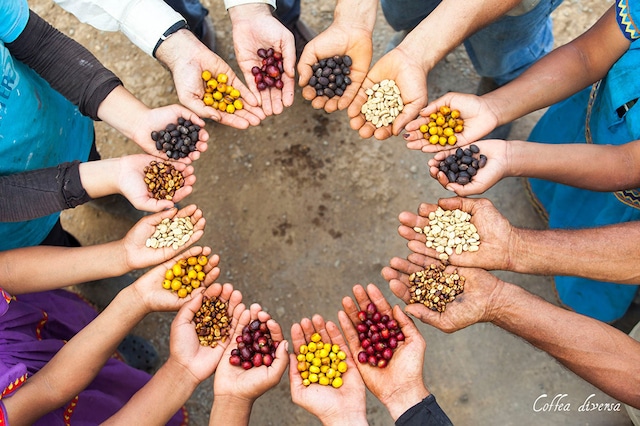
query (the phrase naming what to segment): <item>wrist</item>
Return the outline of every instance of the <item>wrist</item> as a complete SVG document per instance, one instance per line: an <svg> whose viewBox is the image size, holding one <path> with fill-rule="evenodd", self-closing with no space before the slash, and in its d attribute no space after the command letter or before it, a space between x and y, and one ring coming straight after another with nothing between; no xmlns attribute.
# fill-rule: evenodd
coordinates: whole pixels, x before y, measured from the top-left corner
<svg viewBox="0 0 640 426"><path fill-rule="evenodd" d="M170 27L161 35L154 48L152 52L152 56L156 58L156 53L159 48L166 40L172 36L177 32L181 30L189 30L189 27L186 21L182 20L177 22Z"/></svg>
<svg viewBox="0 0 640 426"><path fill-rule="evenodd" d="M222 419L224 419L224 424L230 426L243 426L249 423L250 416L255 399L249 399L228 394L222 395L216 394L214 393L214 402L212 406L210 417L210 425L220 424Z"/></svg>
<svg viewBox="0 0 640 426"><path fill-rule="evenodd" d="M354 28L354 27L368 31L369 34L372 34L374 29L377 11L377 1L369 0L364 1L348 2L338 0L338 1L334 10L334 16L333 23L335 23L348 28ZM357 16L357 20L353 18Z"/></svg>
<svg viewBox="0 0 640 426"><path fill-rule="evenodd" d="M421 382L421 384L417 386L411 385L404 387L402 391L391 394L383 403L389 412L394 421L394 422L404 413L409 409L419 403L425 398L431 394L426 387Z"/></svg>
<svg viewBox="0 0 640 426"><path fill-rule="evenodd" d="M177 31L160 44L155 53L156 59L169 69L173 74L175 66L197 56L194 48L206 48L195 36L190 30L183 28Z"/></svg>
<svg viewBox="0 0 640 426"><path fill-rule="evenodd" d="M350 410L349 411L345 411L341 412L337 418L319 418L323 426L341 426L345 425L354 426L369 426L365 411L361 412L354 412Z"/></svg>
<svg viewBox="0 0 640 426"><path fill-rule="evenodd" d="M263 3L249 3L247 4L239 4L228 8L228 13L232 24L244 20L252 21L258 17L266 17L273 18L272 11L274 10L269 4Z"/></svg>

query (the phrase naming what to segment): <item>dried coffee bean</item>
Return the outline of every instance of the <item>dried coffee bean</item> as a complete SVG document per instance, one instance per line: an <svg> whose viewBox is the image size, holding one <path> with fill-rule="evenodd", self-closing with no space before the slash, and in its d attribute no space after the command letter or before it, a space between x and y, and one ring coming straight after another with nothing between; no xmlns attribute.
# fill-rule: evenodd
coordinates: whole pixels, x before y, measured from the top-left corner
<svg viewBox="0 0 640 426"><path fill-rule="evenodd" d="M316 89L316 95L331 98L335 96L341 96L352 81L344 76L350 74L350 67L352 62L350 56L344 56L335 56L331 58L326 58L319 61L312 65L312 70L314 74L310 79L308 85Z"/></svg>
<svg viewBox="0 0 640 426"><path fill-rule="evenodd" d="M472 143L467 149L457 148L454 154L448 156L440 163L439 168L446 176L449 182L454 182L463 185L468 184L477 173L479 169L486 165L487 157L482 154L478 155L481 149Z"/></svg>
<svg viewBox="0 0 640 426"><path fill-rule="evenodd" d="M473 252L478 251L480 243L480 237L475 226L470 222L472 217L470 214L458 209L454 210L445 210L439 207L434 212L429 213L429 224L423 227L415 227L414 231L425 235L427 239L425 243L426 247L435 249L440 260L446 263L452 253L460 254L465 251Z"/></svg>
<svg viewBox="0 0 640 426"><path fill-rule="evenodd" d="M215 296L211 298L204 296L202 304L200 308L195 315L193 321L196 325L196 331L199 341L202 346L208 346L215 348L218 343L224 343L230 335L231 327L231 320L228 314L228 302L223 301Z"/></svg>
<svg viewBox="0 0 640 426"><path fill-rule="evenodd" d="M163 199L172 200L176 191L183 187L184 183L184 178L181 172L176 169L170 162L158 162L153 160L144 169L144 180L147 185L148 191L154 198L159 200Z"/></svg>
<svg viewBox="0 0 640 426"><path fill-rule="evenodd" d="M167 218L163 219L161 223L157 225L154 233L146 242L146 247L159 248L170 247L176 250L188 242L193 232L193 225L189 217L176 217L172 219Z"/></svg>
<svg viewBox="0 0 640 426"><path fill-rule="evenodd" d="M367 101L361 106L361 112L364 116L366 120L372 123L377 128L390 125L400 113L403 110L404 106L400 91L394 80L384 80L379 83L374 84L373 87L365 90L368 97Z"/></svg>
<svg viewBox="0 0 640 426"><path fill-rule="evenodd" d="M426 269L409 275L410 289L410 299L409 303L421 303L433 311L444 312L447 304L452 302L456 297L464 291L465 278L459 275L456 269L452 274L444 273L445 266L432 264Z"/></svg>

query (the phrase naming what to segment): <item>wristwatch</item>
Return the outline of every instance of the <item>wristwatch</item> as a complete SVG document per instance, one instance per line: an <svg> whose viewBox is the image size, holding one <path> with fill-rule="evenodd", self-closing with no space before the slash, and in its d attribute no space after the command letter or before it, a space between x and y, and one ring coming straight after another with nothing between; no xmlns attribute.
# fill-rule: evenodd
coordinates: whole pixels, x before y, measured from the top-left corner
<svg viewBox="0 0 640 426"><path fill-rule="evenodd" d="M152 54L154 58L157 50L162 43L172 35L178 31L182 29L190 29L186 21L182 20L177 22L167 29L160 37L154 48Z"/></svg>

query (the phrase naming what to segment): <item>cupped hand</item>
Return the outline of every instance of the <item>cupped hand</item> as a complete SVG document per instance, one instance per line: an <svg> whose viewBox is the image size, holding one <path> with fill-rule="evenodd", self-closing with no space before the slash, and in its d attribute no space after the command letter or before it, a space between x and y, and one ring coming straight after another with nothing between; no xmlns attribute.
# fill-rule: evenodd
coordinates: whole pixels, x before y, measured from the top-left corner
<svg viewBox="0 0 640 426"><path fill-rule="evenodd" d="M443 106L447 106L454 110L460 111L460 118L464 120L464 128L462 132L456 134L457 140L455 147L463 147L479 140L496 128L498 121L496 114L492 111L482 97L476 95L453 92L449 92L429 104L419 111L419 116L406 124L403 135L409 149L420 150L433 153L449 149L451 146L442 146L438 144L431 144L419 130L420 126L429 122L429 115L436 112Z"/></svg>
<svg viewBox="0 0 640 426"><path fill-rule="evenodd" d="M189 205L179 210L173 208L151 215L145 216L136 223L129 231L122 240L123 252L126 258L127 267L131 270L144 268L158 264L174 257L179 252L184 250L196 242L202 237L206 223L203 213L196 205ZM188 218L193 226L193 233L183 246L179 247L176 251L172 246L155 248L146 245L148 239L152 237L156 231L158 225L165 219L172 220L177 217L184 218Z"/></svg>
<svg viewBox="0 0 640 426"><path fill-rule="evenodd" d="M279 383L289 364L289 360L287 352L288 343L284 338L280 325L258 304L254 303L240 315L230 344L225 351L222 361L216 371L213 387L214 393L214 400L220 401L222 398L232 400L234 404L245 403L248 407L260 396ZM234 366L228 361L232 351L238 348L236 336L243 336L243 332L255 319L266 325L273 341L277 342L276 355L270 366L262 365L245 370L242 366Z"/></svg>
<svg viewBox="0 0 640 426"><path fill-rule="evenodd" d="M151 132L164 130L168 124L177 124L180 117L200 127L196 144L196 150L190 153L187 157L177 160L188 164L200 158L201 153L207 150L208 146L207 142L209 138L208 132L204 129L205 123L200 117L190 110L181 105L174 104L156 108L148 109L134 128L132 139L147 153L166 160L168 158L165 152L157 149L156 143L151 136Z"/></svg>
<svg viewBox="0 0 640 426"><path fill-rule="evenodd" d="M262 13L256 13L252 15L243 15L235 12L232 17L234 40L234 48L239 66L250 89L257 98L265 115L277 115L283 112L284 108L292 105L294 100L295 81L294 83L296 53L294 35L267 11ZM269 49L269 47L282 54L283 67L284 73L280 75L283 85L282 89L271 87L261 91L257 88L252 68L256 66L260 69L263 65L263 60L257 53L259 49ZM232 9L240 9L246 6L237 6Z"/></svg>
<svg viewBox="0 0 640 426"><path fill-rule="evenodd" d="M399 235L408 240L408 247L415 253L437 258L438 254L435 249L426 247L426 238L423 233L417 232L414 228L423 228L430 224L429 214L436 211L439 205L443 210L452 210L459 209L472 215L471 223L475 226L480 237L480 244L477 252L463 252L459 254L454 253L448 257L449 263L459 266L478 267L490 270L512 270L515 259L511 259L511 252L518 246L519 242L517 231L488 199L479 199L455 197L439 199L438 204L422 203L418 209L418 214L410 212L402 212L399 216L400 225L398 229Z"/></svg>
<svg viewBox="0 0 640 426"><path fill-rule="evenodd" d="M224 354L232 339L230 335L226 340L219 340L215 346L202 345L199 340L194 319L196 314L202 306L204 296L211 298L215 298L228 303L227 314L230 320L230 334L238 322L241 314L245 309L242 299L242 294L230 284L223 284L215 283L207 288L206 291L199 292L187 301L178 313L172 324L170 339L170 358L183 366L200 382L211 376L221 362L225 363Z"/></svg>
<svg viewBox="0 0 640 426"><path fill-rule="evenodd" d="M307 44L304 49L297 66L299 75L298 83L302 88L302 95L306 100L310 100L313 108L322 109L329 113L348 108L353 101L359 89L367 74L371 62L373 49L372 34L368 29L353 25L346 25L334 22L325 30ZM320 60L330 58L337 55L341 56L348 55L352 60L351 70L349 76L351 81L342 96L336 96L330 99L326 96L317 96L315 88L307 85L313 73L312 66Z"/></svg>
<svg viewBox="0 0 640 426"><path fill-rule="evenodd" d="M363 350L356 329L357 324L361 323L358 317L358 312L367 309L368 304L373 303L382 315L387 315L396 320L405 338L400 341L386 367L382 368L372 366L367 363L356 362L357 367L367 387L389 410L395 419L406 410L426 397L429 393L423 382L423 368L426 342L414 324L397 305L392 308L384 297L380 290L372 283L365 288L359 284L353 287L355 301L349 297L345 297L342 302L344 310L339 312L339 321L352 353L358 353Z"/></svg>
<svg viewBox="0 0 640 426"><path fill-rule="evenodd" d="M465 196L481 194L488 190L502 179L506 177L509 169L508 160L509 142L502 140L484 140L473 143L480 149L479 155L484 155L487 159L485 166L478 169L476 173L468 184L462 185L455 182L450 182L445 173L439 169L440 162L444 161L447 157L455 153L460 147L456 146L450 149L436 153L433 158L428 161L430 175L435 179L446 189L455 193L459 196Z"/></svg>
<svg viewBox="0 0 640 426"><path fill-rule="evenodd" d="M208 118L225 125L239 129L245 129L251 126L257 126L265 117L262 109L258 107L258 101L254 95L244 84L233 71L230 66L194 37L187 43L178 44L180 40L171 40L174 36L166 40L175 42L171 46L172 51L167 53L164 62L171 70L178 96L181 103L203 118ZM239 90L245 108L236 111L232 114L221 111L210 106L205 105L202 99L205 92L205 85L201 75L205 71L210 71L213 76L223 73L228 76L228 84ZM180 34L181 37L193 37ZM166 41L160 46L166 45Z"/></svg>
<svg viewBox="0 0 640 426"><path fill-rule="evenodd" d="M326 321L319 315L314 315L312 319L304 318L298 323L294 323L291 328L292 343L297 353L300 347L311 341L311 336L315 333L319 333L322 342L336 344L346 353L347 371L342 374L342 386L335 388L331 385L324 386L317 383L312 383L308 386L304 385L299 371L297 367L299 362L296 353L290 354L290 366L289 373L292 401L302 407L319 418L324 425L333 424L348 424L353 425L366 424L366 396L364 384L357 369L352 356L340 331L336 324L330 321Z"/></svg>
<svg viewBox="0 0 640 426"><path fill-rule="evenodd" d="M186 164L182 161L174 161L164 160L156 156L141 154L119 157L118 181L118 191L127 198L136 209L149 212L157 212L174 207L175 203L180 202L192 192L196 179L193 166ZM153 161L159 163L168 162L178 171L182 174L184 181L181 187L176 191L171 200L163 199L157 199L151 194L145 181L145 169Z"/></svg>
<svg viewBox="0 0 640 426"><path fill-rule="evenodd" d="M445 310L441 313L430 309L421 303L411 303L406 305L405 311L422 322L433 326L446 333L451 333L479 322L490 322L494 317L499 307L497 301L505 283L483 269L450 266L446 267L444 272L450 274L457 270L457 274L464 278L464 290L451 302L446 305ZM432 264L440 266L440 261L434 258L414 253L407 260L395 257L390 262L390 266L383 268L382 275L388 282L392 292L406 303L410 300L410 288L409 275L427 268Z"/></svg>
<svg viewBox="0 0 640 426"><path fill-rule="evenodd" d="M149 312L178 311L183 304L211 285L219 277L220 271L218 267L219 259L219 255L211 255L211 249L208 247L202 247L196 246L189 249L160 264L146 273L131 285L135 291L136 295L144 304ZM163 283L166 271L172 268L174 264L181 259L185 259L192 256L197 257L201 255L207 256L207 262L203 267L203 271L206 275L201 283L200 287L195 289L184 298L179 297L176 291L170 290L163 288Z"/></svg>
<svg viewBox="0 0 640 426"><path fill-rule="evenodd" d="M395 48L382 57L370 70L360 88L357 95L349 107L348 112L351 128L358 131L362 138L374 137L379 140L383 140L400 133L407 123L417 117L420 110L426 105L428 100L427 89L427 73L416 59L409 56L400 49ZM366 103L368 97L365 91L385 79L394 80L400 91L404 106L401 112L390 125L377 128L372 123L367 121L361 111L362 106Z"/></svg>

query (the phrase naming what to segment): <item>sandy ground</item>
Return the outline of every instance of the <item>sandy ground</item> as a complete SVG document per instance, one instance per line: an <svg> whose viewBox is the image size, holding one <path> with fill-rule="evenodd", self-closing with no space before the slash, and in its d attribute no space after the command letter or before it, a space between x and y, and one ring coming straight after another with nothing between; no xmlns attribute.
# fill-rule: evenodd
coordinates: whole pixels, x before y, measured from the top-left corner
<svg viewBox="0 0 640 426"><path fill-rule="evenodd" d="M363 140L349 126L345 111L329 114L315 110L298 93L294 105L279 116L267 118L259 127L241 131L213 124L206 126L211 136L208 151L195 163L197 179L194 192L185 202L198 204L209 223L202 241L221 256L222 282L231 282L243 292L245 303L258 302L282 325L288 337L290 324L317 313L336 322L341 299L350 293L354 283L376 283L393 303L398 303L379 273L391 257L408 255L404 240L397 235L397 214L404 210L414 211L421 201L431 202L450 195L428 176L427 155L407 150L400 137L383 141ZM418 324L428 344L425 366L426 382L455 424L464 425L624 425L631 424L624 411L579 413L577 408L591 393L598 402L614 401L563 368L554 359L490 324L478 324L449 336L425 325ZM30 0L31 7L61 30L78 40L124 80L125 86L149 106L160 106L178 101L168 72L118 33L102 33L82 24L48 0ZM85 246L121 238L133 223L86 206L63 213L64 224ZM319 425L315 418L291 402L287 378L256 402L250 425ZM478 80L463 49L456 49L429 76L429 92L432 99L450 90L474 93ZM529 204L517 179L506 179L485 194L517 226L540 228L544 226ZM592 0L567 0L554 14L557 43L563 43L578 34L596 20L609 3ZM103 123L96 124L98 147L104 158L139 152L137 146ZM168 354L168 335L173 314L152 314L135 331L155 343L164 359ZM235 68L229 23L221 2L206 1L216 25L220 55ZM212 401L212 381L207 379L188 402L192 425L206 425ZM319 32L330 24L335 2L303 0L303 19ZM518 284L555 303L555 298L549 278L498 272L501 278ZM534 412L533 402L541 395L567 394L571 412ZM371 425L392 425L391 417L372 395L368 395L368 416ZM375 59L380 56L392 32L380 14L374 35ZM516 121L510 137L524 140L540 112ZM109 289L84 288L89 297L103 301L112 296Z"/></svg>

